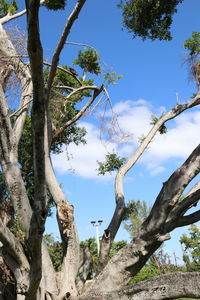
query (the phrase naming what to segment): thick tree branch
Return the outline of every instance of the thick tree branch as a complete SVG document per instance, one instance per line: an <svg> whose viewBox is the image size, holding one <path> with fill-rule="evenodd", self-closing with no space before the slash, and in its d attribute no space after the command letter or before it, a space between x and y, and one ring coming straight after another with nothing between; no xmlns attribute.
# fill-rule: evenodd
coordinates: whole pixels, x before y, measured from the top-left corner
<svg viewBox="0 0 200 300"><path fill-rule="evenodd" d="M200 104L200 91L193 100L188 103L181 105L177 105L167 113L160 118L150 131L144 140L138 148L126 163L121 167L116 176L115 183L115 193L116 207L112 218L110 223L103 236L101 244L100 256L99 259L98 272L100 272L103 268L107 262L110 249L112 243L115 237L121 223L123 216L124 209L125 205L124 202L124 198L123 183L124 177L127 173L135 164L153 139L156 134L164 123L169 120L174 118L181 113L187 109L196 106ZM160 208L156 207L160 212Z"/></svg>
<svg viewBox="0 0 200 300"><path fill-rule="evenodd" d="M60 54L64 46L66 40L75 21L78 17L81 10L86 1L87 0L78 0L71 14L68 19L57 47L53 56L51 69L50 72L47 84L47 98L49 98L50 92L54 77L55 77L56 71L59 61Z"/></svg>
<svg viewBox="0 0 200 300"><path fill-rule="evenodd" d="M150 214L146 220L143 224L142 229L146 234L149 232L155 232L160 229L167 219L169 214L178 202L185 188L191 181L200 171L200 144L196 148L182 165L182 166L177 169L163 185L163 187L160 192L155 202Z"/></svg>
<svg viewBox="0 0 200 300"><path fill-rule="evenodd" d="M184 216L181 217L176 219L172 225L171 224L170 230L172 230L176 228L189 225L194 223L200 221L200 210L197 211L191 214Z"/></svg>
<svg viewBox="0 0 200 300"><path fill-rule="evenodd" d="M184 215L192 206L196 206L200 198L200 188L199 190L195 190L193 193L189 193L187 197L186 197L175 206L170 213L166 221L164 228L165 228L164 232L169 232L173 230L174 228L179 227L180 220L182 220ZM180 225L183 226L185 225Z"/></svg>
<svg viewBox="0 0 200 300"><path fill-rule="evenodd" d="M46 106L46 100L44 87L43 68L43 49L40 41L39 24L38 13L40 4L39 0L26 0L28 36L28 51L30 59L31 73L32 77L33 89L32 121L33 159L35 188L34 195L33 213L28 244L30 249L32 257L30 275L30 286L28 292L29 299L35 300L42 275L42 252L41 248L42 242L42 237L44 230L44 226L47 214L46 191L45 166L44 141L45 133L45 123L47 107Z"/></svg>
<svg viewBox="0 0 200 300"><path fill-rule="evenodd" d="M98 299L111 300L121 300L119 299L128 300L130 299L135 300L168 300L180 298L184 297L191 298L199 299L200 295L200 272L185 273L177 272L179 273L174 273L162 275L146 280L140 282L136 284L132 285L125 286L119 289L114 290L111 292L106 293L106 292L96 290L96 291L88 293L87 292L79 297L78 296L78 300L94 300Z"/></svg>

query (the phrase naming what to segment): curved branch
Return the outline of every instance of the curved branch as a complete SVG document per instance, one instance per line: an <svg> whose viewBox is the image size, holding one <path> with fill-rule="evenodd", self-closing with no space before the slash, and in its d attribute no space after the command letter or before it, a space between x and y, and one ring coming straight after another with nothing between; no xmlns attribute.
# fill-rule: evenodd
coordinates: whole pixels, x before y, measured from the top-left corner
<svg viewBox="0 0 200 300"><path fill-rule="evenodd" d="M94 87L95 90L93 96L86 104L72 119L65 123L65 125L60 128L56 130L53 136L53 140L57 138L65 129L73 124L78 120L81 118L88 108L89 108L96 98L102 91L104 87L103 88L103 84L100 88ZM77 90L71 93L70 96L75 93L76 93L78 89ZM81 87L79 90L79 91L84 89L84 87Z"/></svg>
<svg viewBox="0 0 200 300"><path fill-rule="evenodd" d="M23 15L26 14L26 9L22 10L22 11L17 13L13 15L8 14L4 17L0 19L0 23L3 24L4 24Z"/></svg>
<svg viewBox="0 0 200 300"><path fill-rule="evenodd" d="M184 297L191 298L200 299L200 272L190 272L185 273L181 272L162 275L146 280L140 282L136 284L123 287L122 288L109 293L97 290L93 292L87 294L87 292L79 297L78 296L78 300L94 300L98 299L111 300L117 300L121 299L126 300L130 299L135 300L163 300L168 300L180 298Z"/></svg>
<svg viewBox="0 0 200 300"><path fill-rule="evenodd" d="M170 226L170 230L172 230L176 228L189 225L194 223L200 221L200 210L197 211L191 214L184 216L181 217L176 220L173 225L175 225L171 228Z"/></svg>
<svg viewBox="0 0 200 300"><path fill-rule="evenodd" d="M98 52L94 47L87 44L82 43L72 42L66 41L65 44L69 44L74 45L86 47L92 49L96 52L98 53Z"/></svg>
<svg viewBox="0 0 200 300"><path fill-rule="evenodd" d="M59 57L62 50L64 46L66 40L75 21L78 17L81 10L86 1L87 0L78 0L71 14L68 19L66 24L59 42L53 56L51 69L50 72L47 84L47 99L49 98L50 92L54 77L55 77L56 71L59 61Z"/></svg>
<svg viewBox="0 0 200 300"><path fill-rule="evenodd" d="M98 272L100 272L106 264L108 259L108 255L110 250L111 245L115 237L121 223L123 217L124 207L125 207L124 200L123 181L126 174L135 164L153 139L156 134L164 123L169 120L174 118L181 113L187 109L200 104L200 90L194 99L188 103L181 105L177 105L173 108L167 113L160 118L150 131L144 140L141 144L129 159L119 170L116 176L115 181L115 193L116 207L113 216L109 225L105 233L102 238L98 268ZM161 212L161 209L157 207L158 212L156 212L156 218L159 212ZM155 227L155 219L153 223ZM109 235L106 235L108 231ZM169 206L169 202L167 201L167 202Z"/></svg>
<svg viewBox="0 0 200 300"><path fill-rule="evenodd" d="M5 226L1 220L0 218L0 240L8 253L9 253L10 256L14 258L16 262L20 265L23 265L24 267L28 267L28 264L29 265L26 257L24 254L24 252L20 243L15 237L11 231L9 230L7 226Z"/></svg>
<svg viewBox="0 0 200 300"><path fill-rule="evenodd" d="M62 67L58 66L57 65L57 69L61 70L66 73L73 77L82 87L83 83L77 78L78 77L73 74L68 70ZM45 62L43 62L43 64L48 66L52 67L52 64Z"/></svg>
<svg viewBox="0 0 200 300"><path fill-rule="evenodd" d="M4 24L12 20L22 16L22 15L26 14L27 10L25 9L13 15L10 15L9 13L4 17L0 19L0 23L3 24ZM46 1L42 0L40 1L40 5L41 5Z"/></svg>
<svg viewBox="0 0 200 300"><path fill-rule="evenodd" d="M200 199L200 189L198 190L197 190L192 193L188 194L188 196L181 201L173 208L168 217L164 227L166 232L170 232L171 231L175 228L181 226L185 226L183 225L179 225L179 221L186 217L182 216L193 206L196 206L198 202Z"/></svg>

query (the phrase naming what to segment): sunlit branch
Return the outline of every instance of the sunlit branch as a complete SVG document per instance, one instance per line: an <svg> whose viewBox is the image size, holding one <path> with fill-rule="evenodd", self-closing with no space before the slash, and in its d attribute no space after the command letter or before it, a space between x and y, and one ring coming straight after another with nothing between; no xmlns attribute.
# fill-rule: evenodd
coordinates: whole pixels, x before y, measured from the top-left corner
<svg viewBox="0 0 200 300"><path fill-rule="evenodd" d="M173 228L171 230L175 229L176 228L189 225L194 223L200 221L200 210L197 210L199 211L193 213L186 216L181 217L177 219L176 223L175 223Z"/></svg>
<svg viewBox="0 0 200 300"><path fill-rule="evenodd" d="M72 42L66 41L65 44L69 44L74 45L86 47L92 49L96 52L98 53L98 52L94 47L87 44L82 43Z"/></svg>
<svg viewBox="0 0 200 300"><path fill-rule="evenodd" d="M67 21L61 37L53 56L51 69L49 75L47 85L47 100L49 97L51 88L56 72L59 61L60 54L63 48L67 38L73 25L75 21L78 17L81 10L86 1L87 0L79 0L76 4L72 12Z"/></svg>
<svg viewBox="0 0 200 300"><path fill-rule="evenodd" d="M13 15L10 15L9 13L4 17L0 19L0 23L3 24L4 24L12 20L22 16L22 15L26 14L27 10L25 9ZM41 5L46 1L42 0L40 1L40 5Z"/></svg>

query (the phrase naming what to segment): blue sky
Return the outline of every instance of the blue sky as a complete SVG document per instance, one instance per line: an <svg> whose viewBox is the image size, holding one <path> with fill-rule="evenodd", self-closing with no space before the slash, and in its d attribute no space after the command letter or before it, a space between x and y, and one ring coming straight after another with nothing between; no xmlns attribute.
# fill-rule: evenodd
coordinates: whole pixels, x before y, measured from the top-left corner
<svg viewBox="0 0 200 300"><path fill-rule="evenodd" d="M110 143L98 141L99 133L98 112L93 116L84 117L79 124L85 126L88 132L88 145L79 147L71 145L67 150L74 157L68 162L66 150L60 156L52 157L59 182L63 185L64 190L69 200L75 207L75 217L81 241L95 235L95 229L90 225L90 221L102 219L103 223L100 229L100 235L109 223L115 205L114 194L114 176L101 177L96 175L96 160L103 160L107 151L116 150L122 155L127 157L136 149L138 137L148 132L151 113L159 115L175 105L177 92L180 103L185 103L196 90L196 86L190 79L188 66L185 62L187 56L186 52L182 46L185 40L190 37L193 31L199 31L200 25L199 13L200 9L200 0L185 0L178 8L178 12L174 18L172 29L173 40L169 42L151 41L142 42L139 38L133 40L127 30L122 30L121 19L121 12L116 6L119 1L112 0L90 1L88 0L70 34L68 41L88 44L96 48L103 61L118 74L122 74L123 78L118 81L117 85L108 87L109 94L115 111L118 115L118 121L122 129L132 135L132 139L127 144L119 145L114 140ZM172 172L176 169L199 142L200 110L194 109L174 120L168 123L168 133L164 136L157 136L144 156L133 169L128 173L124 183L126 200L138 199L147 201L151 205L162 186L162 182L166 180ZM41 38L43 43L45 59L50 60L68 15L75 1L70 1L65 11L51 12L43 8L41 10ZM172 233L172 239L166 243L165 249L171 252L176 249L177 256L181 256L180 246L178 242L179 237L186 229L182 228ZM77 52L82 47L67 45L61 55L60 64L71 64ZM47 230L58 236L58 230L52 218L47 221ZM129 239L128 233L124 230L123 225L116 239ZM25 17L12 23L19 23L25 29ZM102 78L97 78L96 84L101 84ZM74 173L70 172L69 168L76 169ZM111 115L108 109L107 116ZM103 68L108 69L105 64Z"/></svg>

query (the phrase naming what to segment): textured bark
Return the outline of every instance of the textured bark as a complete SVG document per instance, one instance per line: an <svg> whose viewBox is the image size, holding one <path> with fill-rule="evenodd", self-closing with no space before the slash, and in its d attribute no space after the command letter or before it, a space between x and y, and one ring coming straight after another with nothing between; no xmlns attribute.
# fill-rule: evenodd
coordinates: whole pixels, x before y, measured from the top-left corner
<svg viewBox="0 0 200 300"><path fill-rule="evenodd" d="M200 298L200 273L195 272L191 273L175 273L163 275L147 280L138 283L134 285L127 286L109 293L102 293L97 291L88 295L79 296L78 300L131 300L162 300L167 300L175 299L187 296L188 297L198 299Z"/></svg>
<svg viewBox="0 0 200 300"><path fill-rule="evenodd" d="M80 293L87 279L88 275L91 270L92 265L93 261L92 262L92 257L91 255L88 247L85 247L80 253L80 264L77 277L76 278L76 285L79 292Z"/></svg>

